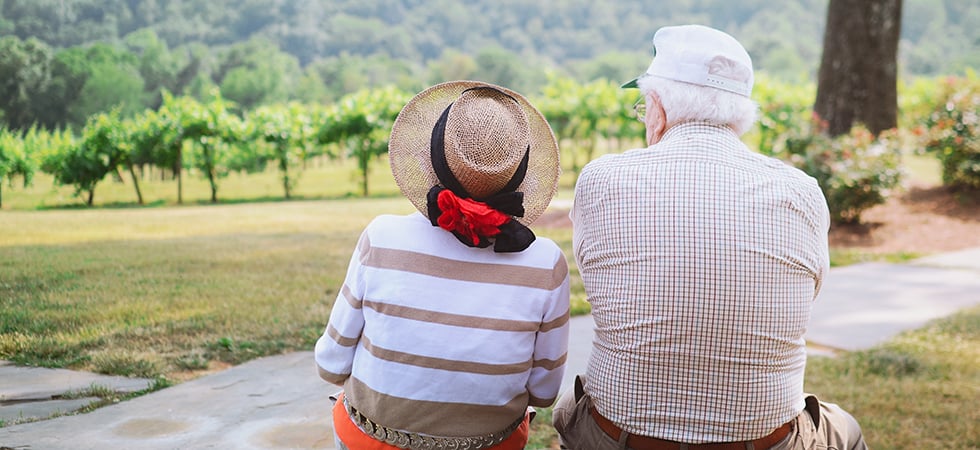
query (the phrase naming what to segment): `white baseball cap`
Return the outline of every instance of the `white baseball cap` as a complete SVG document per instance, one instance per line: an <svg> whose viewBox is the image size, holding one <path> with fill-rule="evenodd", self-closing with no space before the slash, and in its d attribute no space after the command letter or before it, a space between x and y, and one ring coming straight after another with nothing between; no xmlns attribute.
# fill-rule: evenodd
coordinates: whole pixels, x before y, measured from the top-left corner
<svg viewBox="0 0 980 450"><path fill-rule="evenodd" d="M673 80L720 89L748 97L752 94L753 79L752 62L750 56L741 44L731 36L721 31L701 25L684 25L660 28L655 34L653 41L655 57L644 74L622 85L623 88L638 88L637 82L640 77L651 75ZM718 58L724 58L747 70L748 76L747 81L737 80L710 73L710 65Z"/></svg>

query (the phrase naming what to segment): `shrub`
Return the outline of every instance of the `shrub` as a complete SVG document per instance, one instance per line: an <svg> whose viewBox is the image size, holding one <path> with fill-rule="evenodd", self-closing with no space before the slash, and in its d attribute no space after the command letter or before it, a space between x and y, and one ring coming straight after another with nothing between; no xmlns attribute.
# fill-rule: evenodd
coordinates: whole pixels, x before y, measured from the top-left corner
<svg viewBox="0 0 980 450"><path fill-rule="evenodd" d="M792 164L817 180L828 202L831 218L834 223L859 223L862 213L872 207L885 202L892 189L899 185L902 173L900 169L902 137L897 130L887 130L876 137L862 125L856 126L847 134L832 138L825 131L825 122L814 116L808 125L799 127L789 133L785 142L786 159Z"/></svg>
<svg viewBox="0 0 980 450"><path fill-rule="evenodd" d="M922 133L925 151L934 153L942 164L942 177L944 185L957 189L980 190L980 79L972 72L963 78L947 78L944 83L945 95L941 96L941 101L927 118Z"/></svg>
<svg viewBox="0 0 980 450"><path fill-rule="evenodd" d="M815 85L811 83L801 85L779 82L762 74L757 77L752 97L759 103L759 113L757 125L758 141L757 148L763 154L782 158L787 156L785 146L787 137L799 133L801 129L809 126L808 121L811 115L812 107L815 97Z"/></svg>

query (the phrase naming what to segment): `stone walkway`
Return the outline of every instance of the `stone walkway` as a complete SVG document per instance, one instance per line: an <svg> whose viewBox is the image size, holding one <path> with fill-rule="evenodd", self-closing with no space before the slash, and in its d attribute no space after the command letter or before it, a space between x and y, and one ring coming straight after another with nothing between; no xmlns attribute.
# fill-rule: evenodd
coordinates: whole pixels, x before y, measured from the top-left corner
<svg viewBox="0 0 980 450"><path fill-rule="evenodd" d="M224 371L90 412L0 428L0 450L12 449L333 449L328 396L337 389L318 378L310 351L257 359ZM838 351L870 348L906 330L918 328L929 321L980 303L980 248L922 259L906 264L864 264L832 269L814 306L810 329L807 335L811 355L827 355ZM0 363L0 419L8 423L31 416L49 416L54 411L68 412L88 403L91 399L64 399L64 392L77 392L95 385L125 392L137 391L149 385L149 380L108 377L64 370L17 367ZM568 365L564 384L567 389L574 375L585 370L592 338L591 316L573 318Z"/></svg>

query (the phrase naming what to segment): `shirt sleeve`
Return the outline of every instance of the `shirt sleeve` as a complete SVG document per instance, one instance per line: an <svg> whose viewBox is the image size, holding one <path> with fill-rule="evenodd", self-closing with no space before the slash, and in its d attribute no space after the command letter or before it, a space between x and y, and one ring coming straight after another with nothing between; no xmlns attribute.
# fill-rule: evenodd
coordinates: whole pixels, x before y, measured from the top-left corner
<svg viewBox="0 0 980 450"><path fill-rule="evenodd" d="M362 303L364 290L361 281L362 268L361 263L362 257L369 249L370 245L366 230L362 235L351 259L344 282L334 303L325 331L315 344L314 355L320 377L333 384L342 385L351 374L354 356L364 325Z"/></svg>
<svg viewBox="0 0 980 450"><path fill-rule="evenodd" d="M568 349L570 281L567 264L564 255L560 253L554 271L563 273L563 282L550 293L550 299L536 337L532 367L527 386L530 395L529 402L530 406L545 407L552 405L558 396L565 370Z"/></svg>
<svg viewBox="0 0 980 450"><path fill-rule="evenodd" d="M817 241L814 245L816 252L816 267L814 299L816 299L821 289L823 280L830 270L829 242L830 216L829 208L823 195L818 191L820 195L816 195L815 219L817 231L816 236Z"/></svg>
<svg viewBox="0 0 980 450"><path fill-rule="evenodd" d="M576 183L573 200L573 205L569 213L569 217L573 225L573 252L577 263L581 266L581 255L591 232L591 228L587 225L590 212L597 199L595 189L596 181L591 164L585 166L580 173Z"/></svg>

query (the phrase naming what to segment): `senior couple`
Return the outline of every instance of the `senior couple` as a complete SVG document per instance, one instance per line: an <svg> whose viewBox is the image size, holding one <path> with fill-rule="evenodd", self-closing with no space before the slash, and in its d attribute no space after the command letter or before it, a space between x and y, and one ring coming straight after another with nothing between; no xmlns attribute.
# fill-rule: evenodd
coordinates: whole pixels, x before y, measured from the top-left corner
<svg viewBox="0 0 980 450"><path fill-rule="evenodd" d="M591 306L596 331L587 372L575 378L574 388L558 396L565 368L569 328L569 272L564 253L552 240L536 237L529 227L545 210L556 191L560 172L558 145L545 117L520 94L499 86L469 80L438 84L414 96L393 124L388 148L395 183L419 211L408 216L380 215L361 234L325 330L314 350L320 377L344 388L332 409L338 449L521 449L526 446L534 408L555 405L552 420L564 449L864 449L859 424L841 408L804 393L805 344L803 338L812 305L829 266L827 237L829 218L826 202L815 180L781 162L749 150L738 138L754 124L757 106L749 99L753 84L752 61L743 47L731 36L709 27L689 25L661 28L654 36L655 57L646 72L623 87L638 88L637 118L645 124L647 147L601 157L584 167L576 184L572 211L574 256Z"/></svg>

